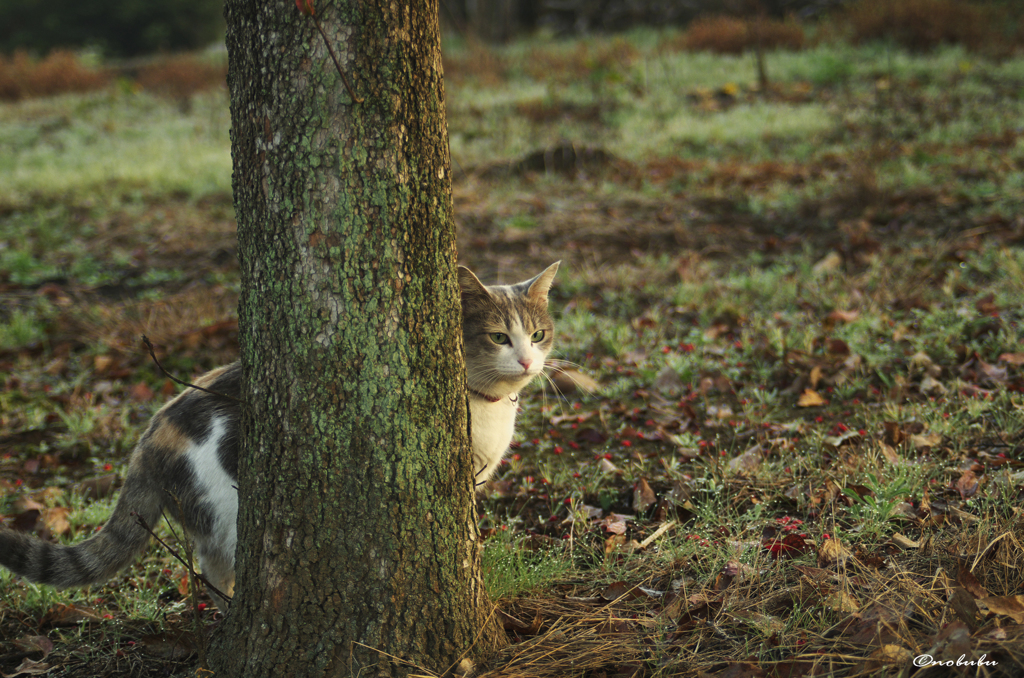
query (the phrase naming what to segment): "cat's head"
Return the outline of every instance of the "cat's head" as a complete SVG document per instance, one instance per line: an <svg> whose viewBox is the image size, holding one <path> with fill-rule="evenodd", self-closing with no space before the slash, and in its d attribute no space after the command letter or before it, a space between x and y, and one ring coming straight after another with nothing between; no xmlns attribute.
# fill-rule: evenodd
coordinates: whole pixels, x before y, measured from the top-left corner
<svg viewBox="0 0 1024 678"><path fill-rule="evenodd" d="M556 262L534 278L512 285L485 285L467 268L460 266L458 272L462 303L464 340L469 388L485 396L500 398L518 391L542 371L554 340L554 326L548 311L548 293L560 262Z"/></svg>

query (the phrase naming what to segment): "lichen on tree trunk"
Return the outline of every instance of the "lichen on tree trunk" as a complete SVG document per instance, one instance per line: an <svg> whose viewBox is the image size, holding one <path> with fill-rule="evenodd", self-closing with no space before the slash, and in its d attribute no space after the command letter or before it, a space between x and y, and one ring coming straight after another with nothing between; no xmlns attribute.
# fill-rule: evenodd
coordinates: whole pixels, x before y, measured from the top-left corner
<svg viewBox="0 0 1024 678"><path fill-rule="evenodd" d="M317 16L362 104L352 102L315 26L291 1L227 0L227 13L235 196L242 280L239 310L246 406L241 434L239 540L233 608L216 636L211 661L219 676L402 676L415 665L441 673L460 657L492 650L502 639L481 584L473 510L448 149L436 3L316 2Z"/></svg>

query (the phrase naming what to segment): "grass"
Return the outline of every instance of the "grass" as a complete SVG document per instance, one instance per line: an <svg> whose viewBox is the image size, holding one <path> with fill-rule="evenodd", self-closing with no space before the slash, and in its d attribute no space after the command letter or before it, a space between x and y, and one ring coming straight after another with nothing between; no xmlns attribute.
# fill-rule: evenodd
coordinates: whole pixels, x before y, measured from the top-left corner
<svg viewBox="0 0 1024 678"><path fill-rule="evenodd" d="M519 438L505 465L480 498L486 583L514 643L484 669L508 676L901 675L915 656L991 658L995 675L1016 675L1024 661L1014 602L1021 592L1022 437L1024 433L1022 203L1021 56L994 61L954 45L916 54L889 43L827 44L809 37L801 51L769 51L770 89L757 89L753 56L685 52L677 32L645 30L623 36L558 42L538 36L496 50L454 41L446 46L447 92L460 256L485 279L507 281L562 259L552 296L558 327L556 354L601 382L599 392L559 394L540 386L524 396ZM153 369L137 335L153 338L166 366L184 378L235 358L238 281L229 181L227 97L223 90L189 92L210 77L179 61L153 79L167 94L114 80L104 89L3 104L0 115L0 515L67 542L81 540L103 523L113 499L82 499L101 477L123 475L126 456L155 409L177 389ZM191 609L180 591L184 569L155 546L114 582L84 592L25 586L0 572L0 638L47 635L55 649L22 654L10 641L0 642L0 670L10 674L26 656L52 663L57 675L182 675L194 666ZM566 142L605 151L587 164L533 170L522 158ZM206 606L204 624L217 624L217 613Z"/></svg>

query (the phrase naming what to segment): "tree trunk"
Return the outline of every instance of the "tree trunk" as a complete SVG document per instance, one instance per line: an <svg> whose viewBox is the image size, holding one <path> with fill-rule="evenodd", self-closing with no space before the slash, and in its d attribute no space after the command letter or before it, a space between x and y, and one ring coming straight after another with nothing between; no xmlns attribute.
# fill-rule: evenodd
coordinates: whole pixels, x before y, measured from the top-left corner
<svg viewBox="0 0 1024 678"><path fill-rule="evenodd" d="M441 673L461 658L494 650L502 637L481 584L473 506L447 134L436 2L405 3L314 0L316 15L360 103L351 99L313 19L301 14L292 0L227 0L227 17L235 196L242 281L239 309L245 396L239 469L239 539L234 602L214 641L210 664L222 677L402 676L417 666Z"/></svg>

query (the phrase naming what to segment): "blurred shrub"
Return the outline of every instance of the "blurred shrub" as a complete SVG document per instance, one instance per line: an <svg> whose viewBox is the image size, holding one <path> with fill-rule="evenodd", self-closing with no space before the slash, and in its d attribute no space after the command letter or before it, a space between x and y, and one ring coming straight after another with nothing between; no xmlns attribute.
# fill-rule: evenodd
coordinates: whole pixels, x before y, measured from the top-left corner
<svg viewBox="0 0 1024 678"><path fill-rule="evenodd" d="M542 51L532 56L525 68L529 75L538 80L555 79L563 83L586 81L593 85L606 81L620 80L639 56L639 50L621 37L608 41L580 42L572 52L550 52Z"/></svg>
<svg viewBox="0 0 1024 678"><path fill-rule="evenodd" d="M19 51L10 57L0 57L0 100L13 101L34 97L46 96L67 92L79 92L98 89L106 85L109 79L106 73L83 66L76 55L70 52L57 50L42 60L33 59L25 52Z"/></svg>
<svg viewBox="0 0 1024 678"><path fill-rule="evenodd" d="M725 54L738 54L756 47L759 39L764 49L782 49L799 50L804 46L805 36L803 28L795 22L764 18L759 21L753 18L745 19L720 15L701 17L692 22L680 38L674 41L669 47L694 51L706 51Z"/></svg>
<svg viewBox="0 0 1024 678"><path fill-rule="evenodd" d="M44 54L55 48L97 48L108 56L131 56L166 50L192 49L206 46L220 38L223 33L222 0L19 0L0 3L0 52L9 53L21 48Z"/></svg>
<svg viewBox="0 0 1024 678"><path fill-rule="evenodd" d="M843 18L850 28L854 42L861 42L882 39L892 39L908 49L921 51L931 49L941 44L960 44L972 49L981 48L992 35L994 14L991 7L985 7L960 0L859 0L847 8Z"/></svg>
<svg viewBox="0 0 1024 678"><path fill-rule="evenodd" d="M196 92L226 86L226 66L222 64L212 64L193 57L181 56L160 61L140 68L135 81L144 89L172 98L183 101Z"/></svg>

